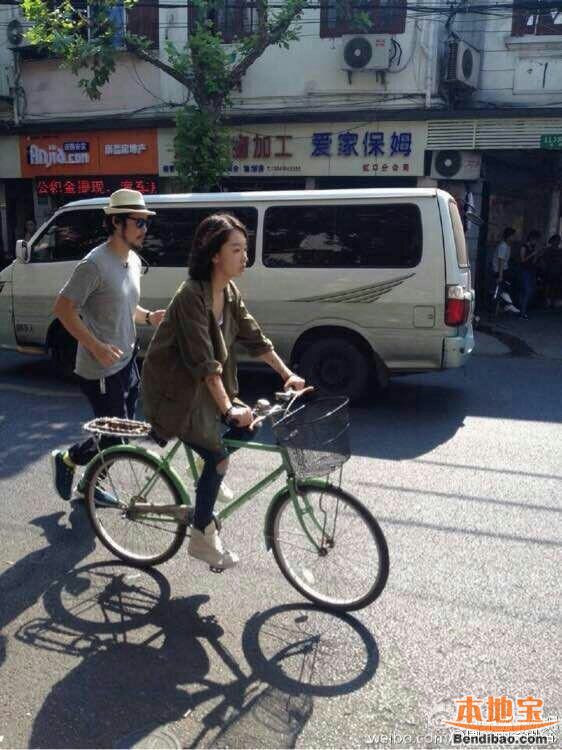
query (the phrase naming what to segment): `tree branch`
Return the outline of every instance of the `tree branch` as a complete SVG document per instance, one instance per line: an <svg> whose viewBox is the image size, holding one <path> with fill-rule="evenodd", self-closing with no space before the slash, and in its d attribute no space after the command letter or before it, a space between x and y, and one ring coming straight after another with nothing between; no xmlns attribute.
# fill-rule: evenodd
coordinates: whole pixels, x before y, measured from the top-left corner
<svg viewBox="0 0 562 750"><path fill-rule="evenodd" d="M151 64L165 72L184 86L189 89L193 86L193 82L191 78L180 73L175 69L163 61L157 56L151 54L144 49L139 45L136 44L129 39L125 38L124 40L126 49L140 59Z"/></svg>

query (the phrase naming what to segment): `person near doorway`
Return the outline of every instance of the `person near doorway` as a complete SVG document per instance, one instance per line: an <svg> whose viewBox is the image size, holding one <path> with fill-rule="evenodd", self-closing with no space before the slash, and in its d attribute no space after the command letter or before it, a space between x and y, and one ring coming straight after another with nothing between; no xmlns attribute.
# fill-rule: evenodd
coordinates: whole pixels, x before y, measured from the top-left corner
<svg viewBox="0 0 562 750"><path fill-rule="evenodd" d="M536 290L537 276L537 262L539 258L543 253L539 247L537 246L541 235L537 230L532 230L527 236L526 241L521 245L520 252L520 278L521 282L520 301L520 315L522 319L528 319L528 308Z"/></svg>
<svg viewBox="0 0 562 750"><path fill-rule="evenodd" d="M492 268L494 276L494 296L502 306L505 311L515 313L519 313L519 309L515 307L511 296L508 290L511 286L512 282L512 275L510 267L511 253L511 249L516 236L516 230L511 227L506 227L502 234L502 239L495 249L492 259Z"/></svg>
<svg viewBox="0 0 562 750"><path fill-rule="evenodd" d="M561 238L559 234L554 234L549 238L543 260L542 269L545 282L545 304L547 308L559 306L562 302L562 251Z"/></svg>
<svg viewBox="0 0 562 750"><path fill-rule="evenodd" d="M27 243L35 233L37 228L36 223L33 219L26 219L24 227L24 236L23 238Z"/></svg>
<svg viewBox="0 0 562 750"><path fill-rule="evenodd" d="M140 380L136 359L136 324L159 326L166 310L149 311L139 306L140 291L141 261L137 253L142 248L148 228L149 217L156 214L146 208L143 195L136 190L119 189L110 196L108 206L104 208L108 239L85 256L59 293L54 308L55 314L65 328L78 342L75 371L78 376L81 389L87 398L95 417L116 417L134 419ZM51 457L54 485L61 498L70 500L75 467L86 465L95 455L97 450L95 440L90 438L63 451L53 451ZM119 438L102 437L99 447L103 449L120 442ZM108 500L97 495L105 493L96 488L96 500ZM83 492L84 488L79 481L78 492Z"/></svg>

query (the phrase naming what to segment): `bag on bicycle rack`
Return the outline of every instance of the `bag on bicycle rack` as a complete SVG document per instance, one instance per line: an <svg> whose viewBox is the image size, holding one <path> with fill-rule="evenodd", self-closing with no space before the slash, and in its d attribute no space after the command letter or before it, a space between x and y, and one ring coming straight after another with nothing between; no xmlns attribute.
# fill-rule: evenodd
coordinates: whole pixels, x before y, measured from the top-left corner
<svg viewBox="0 0 562 750"><path fill-rule="evenodd" d="M319 397L313 401L301 404L295 409L273 423L273 431L279 444L286 448L292 468L297 478L320 477L330 473L344 464L350 458L348 397Z"/></svg>

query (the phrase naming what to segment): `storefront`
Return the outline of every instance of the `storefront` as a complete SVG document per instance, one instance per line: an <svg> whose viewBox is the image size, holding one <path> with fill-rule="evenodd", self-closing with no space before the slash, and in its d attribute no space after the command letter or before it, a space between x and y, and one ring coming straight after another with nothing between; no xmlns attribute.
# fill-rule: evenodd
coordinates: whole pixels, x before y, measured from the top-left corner
<svg viewBox="0 0 562 750"><path fill-rule="evenodd" d="M222 188L231 191L363 187L388 186L416 186L418 177L424 176L424 158L426 134L426 123L383 122L260 125L232 128L233 161L222 183ZM174 129L160 129L158 133L159 173L163 192L173 191L176 172L174 162Z"/></svg>
<svg viewBox="0 0 562 750"><path fill-rule="evenodd" d="M149 195L159 191L157 137L155 128L129 130L65 133L60 135L20 135L19 150L22 177L32 181L35 216L38 223L43 222L60 206L70 201L86 198L107 196L115 190L123 187L136 189Z"/></svg>
<svg viewBox="0 0 562 750"><path fill-rule="evenodd" d="M26 222L34 222L34 212L33 197L29 181L21 179L21 166L19 156L19 140L17 136L1 136L0 141L0 163L1 167L0 178L0 266L7 263L13 258L15 249L15 240L20 236L24 235Z"/></svg>

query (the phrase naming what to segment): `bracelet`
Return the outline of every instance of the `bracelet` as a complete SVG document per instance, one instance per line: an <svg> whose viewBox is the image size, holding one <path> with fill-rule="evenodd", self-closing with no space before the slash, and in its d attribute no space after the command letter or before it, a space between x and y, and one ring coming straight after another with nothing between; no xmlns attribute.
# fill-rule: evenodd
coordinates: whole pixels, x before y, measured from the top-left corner
<svg viewBox="0 0 562 750"><path fill-rule="evenodd" d="M228 419L229 416L232 410L234 409L234 405L231 405L226 411L223 415L223 416L225 420Z"/></svg>
<svg viewBox="0 0 562 750"><path fill-rule="evenodd" d="M151 311L148 311L147 309L145 316L145 321L146 325L151 325L150 319Z"/></svg>

